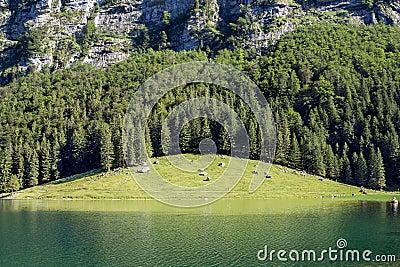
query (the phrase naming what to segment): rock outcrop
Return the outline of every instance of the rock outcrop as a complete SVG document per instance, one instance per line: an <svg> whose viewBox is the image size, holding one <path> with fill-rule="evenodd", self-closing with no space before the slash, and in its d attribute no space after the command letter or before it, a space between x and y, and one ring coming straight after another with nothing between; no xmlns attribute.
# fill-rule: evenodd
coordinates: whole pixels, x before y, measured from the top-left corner
<svg viewBox="0 0 400 267"><path fill-rule="evenodd" d="M11 69L22 71L29 69L35 70L52 69L67 67L78 61L89 63L101 67L123 60L136 50L151 47L158 49L188 50L208 47L217 49L231 37L244 48L252 47L260 52L286 33L295 29L297 21L306 15L316 15L341 10L346 12L339 16L346 17L353 23L372 23L381 22L389 24L400 25L400 4L397 2L380 7L369 8L357 0L331 1L318 0L307 6L302 6L302 2L296 3L279 2L274 4L261 0L93 0L0 0L0 72L3 77L3 83L7 73ZM239 17L246 18L238 22Z"/></svg>

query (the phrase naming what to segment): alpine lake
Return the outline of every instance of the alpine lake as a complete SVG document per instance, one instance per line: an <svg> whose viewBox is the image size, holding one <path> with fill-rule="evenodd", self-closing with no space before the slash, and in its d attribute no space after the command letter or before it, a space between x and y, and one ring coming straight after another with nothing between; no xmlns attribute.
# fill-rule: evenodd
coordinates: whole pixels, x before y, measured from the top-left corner
<svg viewBox="0 0 400 267"><path fill-rule="evenodd" d="M331 199L253 200L223 199L212 204L197 208L177 208L151 200L124 201L80 200L43 201L37 200L0 200L0 266L400 266L400 212L397 205L383 202L343 201ZM356 256L355 249L359 252L359 260Z"/></svg>

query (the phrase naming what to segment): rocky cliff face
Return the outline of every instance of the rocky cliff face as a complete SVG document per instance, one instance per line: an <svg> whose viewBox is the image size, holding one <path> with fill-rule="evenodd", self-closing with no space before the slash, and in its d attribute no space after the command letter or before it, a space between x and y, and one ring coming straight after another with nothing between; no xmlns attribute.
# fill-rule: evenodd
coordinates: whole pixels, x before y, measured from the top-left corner
<svg viewBox="0 0 400 267"><path fill-rule="evenodd" d="M41 70L45 68L54 69L66 67L77 61L86 62L100 67L123 60L133 51L150 47L157 49L171 48L175 50L207 48L215 49L228 46L251 48L260 52L285 33L294 29L303 18L311 16L317 18L329 16L355 23L375 23L379 21L389 24L400 25L400 4L396 2L379 7L368 7L357 0L331 1L317 0L313 2L308 1L275 3L264 0L0 0L0 71L3 77L3 84L7 79L7 73L23 72L28 69Z"/></svg>

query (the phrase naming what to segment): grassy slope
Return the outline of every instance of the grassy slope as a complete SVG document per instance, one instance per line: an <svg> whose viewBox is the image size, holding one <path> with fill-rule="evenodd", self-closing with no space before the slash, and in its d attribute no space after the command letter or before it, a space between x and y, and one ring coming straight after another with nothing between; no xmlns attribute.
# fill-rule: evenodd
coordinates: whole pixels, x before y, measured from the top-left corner
<svg viewBox="0 0 400 267"><path fill-rule="evenodd" d="M254 168L255 163L251 160L243 177L232 191L226 197L231 198L260 199L303 198L312 198L329 197L333 195L345 199L358 199L388 201L397 193L374 192L368 189L369 195L360 195L358 187L351 186L328 180L320 181L317 177L310 175L304 177L289 168L287 172L282 172L280 166L273 165L270 172L273 178L265 180L261 187L255 192L251 194L247 191L252 176L251 172ZM82 199L148 199L149 197L136 183L134 179L130 174L128 170L121 170L117 172L113 171L106 173L98 171L94 171L66 178L47 184L23 190L17 193L16 199L25 199L29 198L38 199L61 199L65 198ZM166 158L160 158L160 165L155 165L158 171L164 175L168 180L176 184L187 186L201 186L207 182L202 181L204 177L198 175L198 173L189 173L172 167L168 162ZM206 169L210 177L218 177L225 169L216 166L219 161L225 161L228 165L230 158L222 159L217 157L211 165ZM186 155L186 157L195 159L196 155Z"/></svg>

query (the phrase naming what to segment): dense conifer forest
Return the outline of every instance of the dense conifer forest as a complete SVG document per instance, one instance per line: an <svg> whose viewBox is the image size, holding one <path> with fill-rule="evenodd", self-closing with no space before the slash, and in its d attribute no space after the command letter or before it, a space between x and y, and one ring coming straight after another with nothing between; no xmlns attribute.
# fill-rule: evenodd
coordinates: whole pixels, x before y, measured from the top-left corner
<svg viewBox="0 0 400 267"><path fill-rule="evenodd" d="M277 146L275 162L349 184L370 187L375 189L396 188L400 183L400 146L399 142L400 124L400 28L382 25L368 26L349 26L324 23L320 25L304 26L282 38L265 54L257 56L242 49L213 51L184 51L180 52L147 50L133 53L130 58L118 64L102 69L95 68L89 65L77 64L70 68L53 72L33 73L15 80L0 90L0 192L9 192L98 168L108 169L124 166L121 135L123 117L131 97L140 85L153 74L167 67L181 62L210 60L230 65L246 73L263 91L274 114L277 127ZM249 108L236 96L223 89L204 84L192 84L165 95L154 109L147 126L148 151L154 156L161 156L160 141L160 128L164 117L179 103L194 96L209 96L223 101L234 109L243 120L251 138L252 156L256 158L258 141L257 126L251 116ZM199 140L205 137L213 137L220 153L229 153L229 138L225 130L218 123L205 119L195 119L181 131L180 145L184 152L197 152Z"/></svg>

